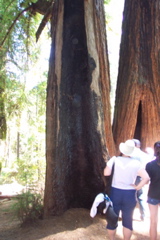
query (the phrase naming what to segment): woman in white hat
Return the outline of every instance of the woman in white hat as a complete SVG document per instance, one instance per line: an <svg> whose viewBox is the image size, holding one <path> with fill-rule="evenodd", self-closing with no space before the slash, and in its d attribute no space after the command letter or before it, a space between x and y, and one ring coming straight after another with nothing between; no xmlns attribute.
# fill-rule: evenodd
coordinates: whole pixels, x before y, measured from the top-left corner
<svg viewBox="0 0 160 240"><path fill-rule="evenodd" d="M136 191L142 188L145 184L149 182L149 176L144 168L138 160L130 157L134 151L135 145L132 140L128 140L124 143L120 143L119 149L123 156L113 157L108 161L106 166L104 170L104 175L107 176L111 175L113 163L114 165L114 172L112 180L110 196L109 196L113 203L114 210L119 217L120 210L122 214L122 218L123 232L124 240L130 240L131 238L133 228L132 225L132 218L134 209L136 205ZM107 223L107 228L110 240L115 240L116 228L111 227ZM137 186L134 184L136 179L137 175L141 176L142 180Z"/></svg>

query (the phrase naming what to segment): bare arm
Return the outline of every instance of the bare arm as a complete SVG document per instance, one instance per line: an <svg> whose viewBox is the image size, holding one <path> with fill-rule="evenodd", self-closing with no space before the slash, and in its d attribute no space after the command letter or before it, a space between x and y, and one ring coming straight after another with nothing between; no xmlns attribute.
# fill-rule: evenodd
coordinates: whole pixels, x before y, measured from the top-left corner
<svg viewBox="0 0 160 240"><path fill-rule="evenodd" d="M115 164L116 158L114 155L107 163L106 161L106 167L104 169L104 176L110 176L112 172L112 169L114 162Z"/></svg>
<svg viewBox="0 0 160 240"><path fill-rule="evenodd" d="M110 176L111 174L111 168L108 167L106 163L106 166L104 170L104 176Z"/></svg>
<svg viewBox="0 0 160 240"><path fill-rule="evenodd" d="M140 190L143 186L149 182L150 178L148 174L145 169L141 169L140 171L139 169L138 175L142 178L141 182L136 186L135 184L134 186L136 190Z"/></svg>

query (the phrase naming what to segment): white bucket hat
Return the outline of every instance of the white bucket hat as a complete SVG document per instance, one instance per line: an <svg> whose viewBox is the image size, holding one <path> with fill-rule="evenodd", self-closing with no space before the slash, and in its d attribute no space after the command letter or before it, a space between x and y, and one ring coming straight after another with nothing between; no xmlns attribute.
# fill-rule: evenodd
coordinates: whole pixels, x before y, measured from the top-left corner
<svg viewBox="0 0 160 240"><path fill-rule="evenodd" d="M133 140L128 140L124 143L120 143L119 148L120 152L125 155L130 156L133 152L135 148L135 144Z"/></svg>

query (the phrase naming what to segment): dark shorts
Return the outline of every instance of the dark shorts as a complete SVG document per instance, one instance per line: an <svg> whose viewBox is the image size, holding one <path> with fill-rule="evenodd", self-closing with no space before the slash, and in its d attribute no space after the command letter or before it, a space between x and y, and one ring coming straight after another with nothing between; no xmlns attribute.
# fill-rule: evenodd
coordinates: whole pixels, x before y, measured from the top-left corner
<svg viewBox="0 0 160 240"><path fill-rule="evenodd" d="M110 198L113 203L114 210L117 215L119 216L120 210L122 213L122 223L123 227L125 227L131 230L133 230L132 222L133 212L136 205L136 190L125 190L114 188L112 186L111 191ZM109 229L113 230L113 228L107 224L107 229Z"/></svg>
<svg viewBox="0 0 160 240"><path fill-rule="evenodd" d="M152 205L155 205L160 204L160 200L148 197L147 202L148 203Z"/></svg>

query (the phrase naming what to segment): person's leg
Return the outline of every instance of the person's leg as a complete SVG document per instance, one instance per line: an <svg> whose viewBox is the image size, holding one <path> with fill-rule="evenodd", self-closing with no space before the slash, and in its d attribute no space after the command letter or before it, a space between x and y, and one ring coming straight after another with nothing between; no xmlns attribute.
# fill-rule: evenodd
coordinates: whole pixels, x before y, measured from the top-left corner
<svg viewBox="0 0 160 240"><path fill-rule="evenodd" d="M136 191L132 190L125 190L123 196L124 196L123 200L122 211L122 220L123 230L123 234L124 240L130 240L131 238L133 228L132 225L132 221L133 214L136 204L136 196L135 198Z"/></svg>
<svg viewBox="0 0 160 240"><path fill-rule="evenodd" d="M140 215L141 220L144 220L145 216L145 211L147 204L145 201L144 196L144 192L142 187L140 190L138 190L136 194L139 207ZM136 179L135 185L138 185L140 183L141 179L142 178L138 176Z"/></svg>
<svg viewBox="0 0 160 240"><path fill-rule="evenodd" d="M138 193L137 194L138 204L139 202L140 216L141 220L145 220L144 219L146 216L147 203L146 202L144 196L143 190L141 188L142 191Z"/></svg>
<svg viewBox="0 0 160 240"><path fill-rule="evenodd" d="M130 240L132 235L132 218L134 209L132 210L130 209L129 211L129 208L127 212L127 210L123 211L122 209L122 218L123 232L123 236L124 238L122 239L126 240Z"/></svg>
<svg viewBox="0 0 160 240"><path fill-rule="evenodd" d="M150 240L157 240L157 231L158 215L158 204L156 205L149 204L150 216Z"/></svg>
<svg viewBox="0 0 160 240"><path fill-rule="evenodd" d="M108 235L110 240L115 240L116 230L117 229L113 230L107 229Z"/></svg>
<svg viewBox="0 0 160 240"><path fill-rule="evenodd" d="M133 231L127 228L123 227L123 232L124 240L130 240L131 238L132 232Z"/></svg>

